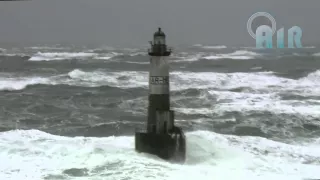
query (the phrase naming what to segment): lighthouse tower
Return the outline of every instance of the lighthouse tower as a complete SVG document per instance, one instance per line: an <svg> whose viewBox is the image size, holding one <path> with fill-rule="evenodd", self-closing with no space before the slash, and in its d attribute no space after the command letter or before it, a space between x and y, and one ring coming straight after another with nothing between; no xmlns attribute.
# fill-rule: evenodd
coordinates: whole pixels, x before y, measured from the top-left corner
<svg viewBox="0 0 320 180"><path fill-rule="evenodd" d="M171 130L172 130L174 122L174 117L173 111L170 110L170 99L169 92L170 94L169 81L169 65L168 58L171 54L171 50L167 48L165 40L166 36L161 30L160 27L157 32L154 33L154 38L152 43L151 41L151 48L148 53L150 57L149 87L149 100L148 113L147 132L151 132L166 133ZM157 120L157 117L162 117L162 118Z"/></svg>
<svg viewBox="0 0 320 180"><path fill-rule="evenodd" d="M168 48L166 44L166 36L164 32L163 33L160 27L157 32L154 33L153 41L150 42L151 46L148 52L150 59L149 84L148 112L146 132L136 132L135 137L135 144L137 152L142 152L154 154L164 159L170 160L181 163L185 161L186 146L185 143L185 136L181 129L174 125L174 112L170 108L169 61L168 56L171 56L171 49Z"/></svg>

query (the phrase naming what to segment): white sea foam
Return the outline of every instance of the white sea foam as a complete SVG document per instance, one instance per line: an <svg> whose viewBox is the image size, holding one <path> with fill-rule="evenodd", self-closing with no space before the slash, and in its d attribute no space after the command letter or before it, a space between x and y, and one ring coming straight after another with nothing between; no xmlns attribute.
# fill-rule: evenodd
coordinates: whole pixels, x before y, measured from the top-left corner
<svg viewBox="0 0 320 180"><path fill-rule="evenodd" d="M111 52L109 53L103 53L97 54L99 53L85 52L52 52L48 53L44 52L39 52L35 54L28 60L31 61L46 61L61 60L80 59L86 59L90 58L102 60L106 60L110 59L115 56L120 55L122 55L122 53Z"/></svg>
<svg viewBox="0 0 320 180"><path fill-rule="evenodd" d="M228 47L224 45L209 46L204 45L200 44L196 44L192 46L197 47L205 49L224 49Z"/></svg>
<svg viewBox="0 0 320 180"><path fill-rule="evenodd" d="M210 109L208 107L208 111L215 112L219 114L229 112L240 112L244 113L251 112L257 112L266 111L275 114L294 114L310 118L316 118L320 116L320 101L314 101L302 100L298 101L290 100L281 100L281 97L275 94L276 93L270 94L261 94L243 93L229 92L211 91L208 93L216 95L221 102L215 105Z"/></svg>
<svg viewBox="0 0 320 180"><path fill-rule="evenodd" d="M243 50L239 50L232 53L224 54L218 54L202 57L205 59L213 60L222 59L238 59L240 60L253 59L257 57L261 56L261 55L255 52Z"/></svg>
<svg viewBox="0 0 320 180"><path fill-rule="evenodd" d="M104 60L108 60L116 56L123 55L123 53L109 52L111 53L104 53L97 55L94 57L93 58L93 59Z"/></svg>
<svg viewBox="0 0 320 180"><path fill-rule="evenodd" d="M33 46L31 47L26 47L26 49L39 50L61 50L68 49L70 48L64 47L50 46Z"/></svg>
<svg viewBox="0 0 320 180"><path fill-rule="evenodd" d="M292 91L292 93L298 93L301 95L311 95L318 96L320 93L320 71L318 70L298 80L285 78L276 76L271 72L239 73L225 73L203 72L172 72L171 85L172 90L179 90L191 88L205 89L210 88L215 88L223 90L229 90L237 88L247 88L252 90L252 92L256 92L260 91L265 93L272 92L281 92ZM97 70L97 71L86 72L79 69L75 69L63 77L62 74L60 79L55 76L45 78L41 77L24 77L10 78L0 75L0 81L3 87L10 88L11 84L13 86L20 84L20 81L27 85L30 84L41 84L49 82L58 84L83 85L95 86L108 85L118 87L147 87L148 79L148 72L142 71L133 71L111 72Z"/></svg>
<svg viewBox="0 0 320 180"><path fill-rule="evenodd" d="M175 86L181 89L193 87L188 84L197 84L197 88L201 89L214 88L218 90L209 90L207 94L201 95L200 99L207 104L212 104L212 107L196 108L180 107L175 110L188 114L213 114L211 113L223 114L227 112L238 112L245 113L249 112L266 111L275 114L295 114L307 118L316 118L320 116L320 101L313 100L312 102L307 100L291 101L293 100L282 100L280 94L294 94L302 96L319 96L320 92L320 71L316 71L303 78L296 80L278 77L271 72L249 73L231 73L227 74L223 73L177 73L172 77L177 76L175 81ZM229 91L237 88L247 88L240 92ZM216 99L219 103L213 103Z"/></svg>
<svg viewBox="0 0 320 180"><path fill-rule="evenodd" d="M88 52L92 52L92 53L104 51L113 51L117 50L113 47L108 46L104 46L99 48L88 50Z"/></svg>
<svg viewBox="0 0 320 180"><path fill-rule="evenodd" d="M75 52L54 52L46 53L38 52L29 59L29 61L44 61L61 60L72 59L76 58L78 59L92 57L96 56L98 54L93 53Z"/></svg>
<svg viewBox="0 0 320 180"><path fill-rule="evenodd" d="M22 57L27 56L26 54L22 53L0 53L1 56L5 56L10 57L18 56Z"/></svg>
<svg viewBox="0 0 320 180"><path fill-rule="evenodd" d="M184 89L192 87L196 87L201 89L210 88L216 88L224 90L228 90L238 88L250 88L254 91L260 90L266 92L277 92L291 91L294 93L298 93L301 95L311 95L318 96L320 93L320 70L311 73L307 76L297 80L274 76L273 72L240 73L224 73L202 72L192 73L194 72L176 72L172 73L173 77L174 85L175 86L181 89Z"/></svg>
<svg viewBox="0 0 320 180"><path fill-rule="evenodd" d="M212 115L212 117L217 115L223 115L230 112L238 112L242 114L249 114L253 112L267 112L278 115L280 116L284 114L289 115L293 115L297 116L306 120L310 119L314 119L320 116L320 101L314 100L282 100L280 96L275 93L267 94L257 94L237 92L221 91L215 91L211 90L208 95L198 97L198 100L207 105L201 108L191 108L185 105L179 104L179 107L174 107L175 111L191 115L193 114ZM291 120L287 120L288 124L290 124ZM316 125L316 122L312 123ZM249 123L250 119L247 120ZM319 122L318 125L320 126Z"/></svg>
<svg viewBox="0 0 320 180"><path fill-rule="evenodd" d="M140 64L144 65L147 64L151 64L148 62L140 62L130 61L126 61L126 63L135 64Z"/></svg>
<svg viewBox="0 0 320 180"><path fill-rule="evenodd" d="M132 50L133 51L115 52L108 52L101 50L97 49L95 50L91 50L84 52L39 52L34 54L29 60L30 61L49 61L58 60L81 59L86 59L91 58L96 59L107 60L113 57L121 55L127 55L131 56L146 55L146 53ZM207 59L237 59L241 60L250 59L263 56L261 54L254 52L242 50L239 50L232 53L221 54L203 53L191 54L185 53L183 56L183 52L174 57L177 58L177 62L192 61L196 61L202 58Z"/></svg>
<svg viewBox="0 0 320 180"><path fill-rule="evenodd" d="M85 72L78 69L68 72L68 76L72 78L73 82L71 83L76 84L80 82L84 83L84 85L97 86L105 85L124 88L141 87L147 87L148 85L148 76L147 72L126 71L124 72L107 72L103 71L89 72Z"/></svg>
<svg viewBox="0 0 320 180"><path fill-rule="evenodd" d="M133 52L135 53L131 53L130 56L138 56L140 55L143 56L148 54L144 52Z"/></svg>
<svg viewBox="0 0 320 180"><path fill-rule="evenodd" d="M180 53L180 54L174 57L175 58L175 62L174 60L173 63L176 62L190 62L197 61L202 58L203 54L204 53L199 53L191 55L185 54Z"/></svg>
<svg viewBox="0 0 320 180"><path fill-rule="evenodd" d="M203 89L205 93L201 95L200 99L207 104L212 104L212 107L207 107L194 109L186 107L177 108L176 110L187 114L207 114L214 113L223 114L227 112L236 111L245 113L255 111L266 111L278 114L297 114L306 117L320 117L320 102L303 100L297 101L281 100L281 94L294 94L302 96L320 96L320 71L316 71L298 80L277 77L271 72L241 73L223 73L201 72L194 73L192 72L173 72L171 78L171 90L182 90L192 88ZM132 88L137 87L148 88L148 72L136 71L110 72L97 70L92 72L86 72L79 69L75 69L67 74L63 75L48 77L25 77L15 78L4 74L0 75L0 90L20 90L25 88L29 85L42 84L52 85L63 84L76 86L97 87L104 85L122 88ZM243 89L241 92L233 91L238 88ZM219 102L216 104L212 102L215 98Z"/></svg>
<svg viewBox="0 0 320 180"><path fill-rule="evenodd" d="M318 170L320 167L320 147L318 143L314 142L307 145L294 145L286 144L258 137L240 137L227 135L223 135L211 132L199 131L187 133L187 161L185 165L181 165L171 164L151 155L135 153L134 148L134 139L132 136L122 137L88 138L80 137L71 138L51 135L37 130L21 131L0 132L0 157L3 163L0 164L0 179L6 180L11 179L39 180L49 176L54 179L60 179L68 175L63 174L63 170L74 168L84 168L88 170L88 176L82 177L84 179L132 179L199 179L207 180L215 179L219 180L232 179L251 179L268 180L271 178L275 180L292 179L319 178L320 174Z"/></svg>
<svg viewBox="0 0 320 180"><path fill-rule="evenodd" d="M261 67L253 67L250 69L255 70L259 70L263 68Z"/></svg>
<svg viewBox="0 0 320 180"><path fill-rule="evenodd" d="M0 78L0 90L21 90L25 88L30 85L43 84L49 84L50 82L48 78L39 77L35 77L17 78L12 78L8 77L10 78Z"/></svg>

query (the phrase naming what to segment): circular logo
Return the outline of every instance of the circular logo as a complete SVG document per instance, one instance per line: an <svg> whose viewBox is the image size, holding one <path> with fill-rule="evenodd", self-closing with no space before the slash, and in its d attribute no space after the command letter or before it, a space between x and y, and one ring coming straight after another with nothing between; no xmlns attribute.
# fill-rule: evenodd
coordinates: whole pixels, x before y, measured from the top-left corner
<svg viewBox="0 0 320 180"><path fill-rule="evenodd" d="M276 31L276 22L274 18L269 13L263 12L258 12L254 14L249 18L249 20L247 22L247 29L250 35L255 39L256 39L256 35L252 30L252 23L254 19L261 16L264 17L268 18L271 21L272 25L272 35L273 33L273 36Z"/></svg>

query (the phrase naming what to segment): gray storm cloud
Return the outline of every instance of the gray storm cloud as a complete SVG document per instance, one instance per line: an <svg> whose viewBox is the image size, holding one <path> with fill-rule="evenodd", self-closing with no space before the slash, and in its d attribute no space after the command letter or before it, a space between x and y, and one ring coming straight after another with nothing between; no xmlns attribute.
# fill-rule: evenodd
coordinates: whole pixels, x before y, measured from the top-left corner
<svg viewBox="0 0 320 180"><path fill-rule="evenodd" d="M247 32L246 25L248 18L254 13L259 11L268 12L274 16L277 22L278 29L283 26L286 30L295 25L300 26L303 30L303 44L314 44L319 42L320 25L318 19L320 15L319 9L320 1L302 0L199 0L105 0L32 0L17 2L0 2L0 42L37 43L93 43L124 46L130 46L147 44L156 28L160 25L168 36L168 43L173 45L202 43L207 44L240 45L254 45L255 42Z"/></svg>

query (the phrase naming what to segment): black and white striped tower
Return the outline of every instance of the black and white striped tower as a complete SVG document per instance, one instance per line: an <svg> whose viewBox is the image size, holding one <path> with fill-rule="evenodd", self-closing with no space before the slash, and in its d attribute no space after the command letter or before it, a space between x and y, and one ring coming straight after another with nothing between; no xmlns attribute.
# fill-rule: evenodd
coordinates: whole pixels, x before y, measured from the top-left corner
<svg viewBox="0 0 320 180"><path fill-rule="evenodd" d="M173 126L173 113L170 109L170 94L169 71L169 65L168 58L171 54L171 50L167 47L166 42L166 36L164 32L163 33L160 27L157 32L154 33L153 41L150 42L151 46L148 53L150 57L149 87L149 97L148 116L147 131L150 132L167 133ZM162 116L165 121L161 123L157 117L157 111L161 117Z"/></svg>
<svg viewBox="0 0 320 180"><path fill-rule="evenodd" d="M154 33L154 38L151 42L151 49L147 52L150 56L149 88L149 98L147 124L147 131L137 131L135 134L135 148L137 152L142 152L156 155L164 159L179 163L184 163L186 158L186 138L181 128L174 125L174 112L170 108L169 61L168 56L171 56L171 50L166 45L166 37L159 27L157 32Z"/></svg>

